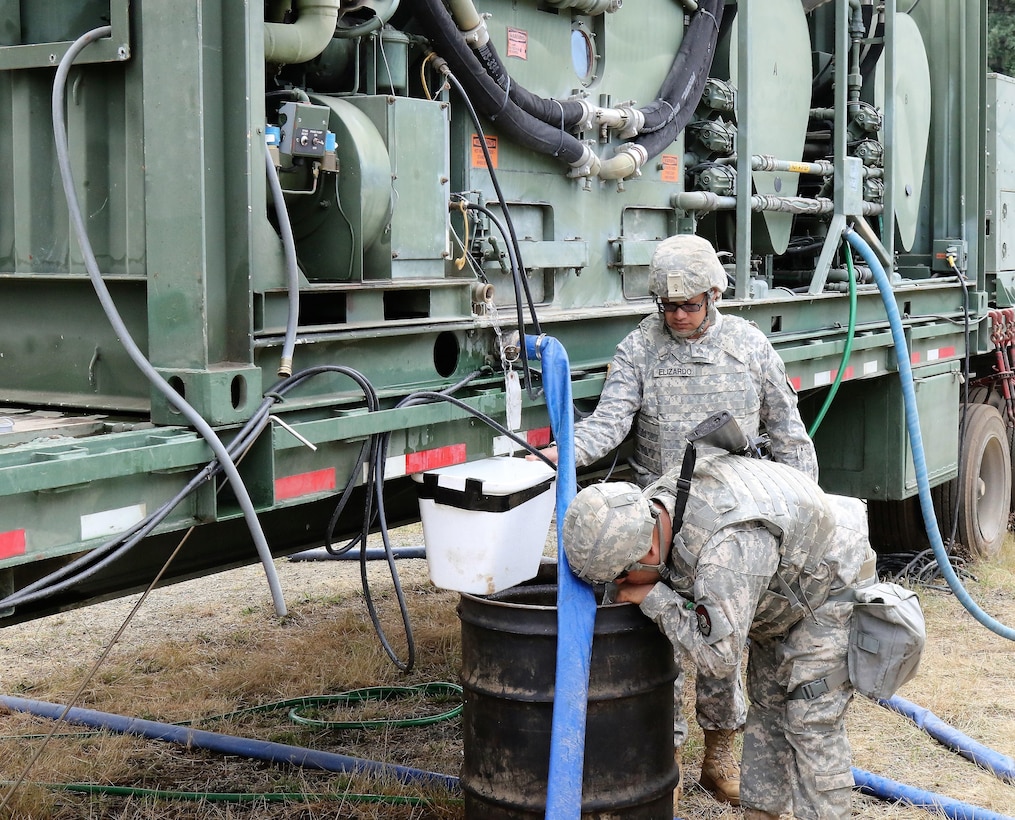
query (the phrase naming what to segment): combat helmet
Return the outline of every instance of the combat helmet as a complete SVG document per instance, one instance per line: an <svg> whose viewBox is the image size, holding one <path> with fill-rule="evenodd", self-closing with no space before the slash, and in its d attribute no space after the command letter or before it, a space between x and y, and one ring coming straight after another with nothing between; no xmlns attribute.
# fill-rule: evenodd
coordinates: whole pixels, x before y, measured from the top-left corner
<svg viewBox="0 0 1015 820"><path fill-rule="evenodd" d="M648 552L655 523L652 506L636 485L624 481L590 485L578 493L567 508L564 519L562 536L567 559L574 574L590 583L604 583L615 579Z"/></svg>
<svg viewBox="0 0 1015 820"><path fill-rule="evenodd" d="M721 295L728 285L727 275L711 243L702 237L692 234L679 234L668 238L659 243L650 261L649 291L652 296L674 302L684 302L701 293L709 293L714 287Z"/></svg>

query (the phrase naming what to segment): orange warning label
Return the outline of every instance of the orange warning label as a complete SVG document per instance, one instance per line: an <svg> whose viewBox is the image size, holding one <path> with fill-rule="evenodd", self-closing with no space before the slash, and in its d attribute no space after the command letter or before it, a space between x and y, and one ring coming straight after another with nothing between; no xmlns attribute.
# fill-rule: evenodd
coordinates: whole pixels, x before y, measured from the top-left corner
<svg viewBox="0 0 1015 820"><path fill-rule="evenodd" d="M660 177L661 181L674 183L679 181L680 177L680 158L676 155L662 154L661 157Z"/></svg>
<svg viewBox="0 0 1015 820"><path fill-rule="evenodd" d="M473 168L486 168L487 165L479 135L473 133L472 140L471 162ZM498 168L498 137L494 136L485 136L486 145L491 157L492 164L494 169Z"/></svg>
<svg viewBox="0 0 1015 820"><path fill-rule="evenodd" d="M515 57L523 60L527 60L527 55L528 35L526 31L509 27L507 30L507 44L506 53L508 57Z"/></svg>

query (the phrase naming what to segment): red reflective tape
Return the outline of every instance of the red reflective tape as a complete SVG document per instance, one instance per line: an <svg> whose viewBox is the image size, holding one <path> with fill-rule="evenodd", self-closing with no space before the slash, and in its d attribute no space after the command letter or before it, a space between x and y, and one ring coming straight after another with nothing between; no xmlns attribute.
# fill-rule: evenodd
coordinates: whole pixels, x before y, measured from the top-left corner
<svg viewBox="0 0 1015 820"><path fill-rule="evenodd" d="M275 479L275 500L279 501L320 492L330 491L336 489L336 472L334 467Z"/></svg>
<svg viewBox="0 0 1015 820"><path fill-rule="evenodd" d="M405 455L405 472L409 474L427 471L455 464L464 463L466 459L466 443L462 443L413 453Z"/></svg>
<svg viewBox="0 0 1015 820"><path fill-rule="evenodd" d="M848 380L853 378L854 372L854 368L848 365L843 374L843 380ZM831 373L832 378L833 382L838 375L838 371L834 369Z"/></svg>
<svg viewBox="0 0 1015 820"><path fill-rule="evenodd" d="M794 390L799 392L802 388L802 377L793 377L788 379Z"/></svg>
<svg viewBox="0 0 1015 820"><path fill-rule="evenodd" d="M955 355L956 351L955 347L951 346L938 349L938 358L946 358L951 357Z"/></svg>
<svg viewBox="0 0 1015 820"><path fill-rule="evenodd" d="M17 556L24 555L26 551L26 538L24 529L17 530L0 533L0 559L10 558Z"/></svg>
<svg viewBox="0 0 1015 820"><path fill-rule="evenodd" d="M552 436L550 427L544 427L531 430L526 432L526 441L531 445L535 447L544 447L550 444Z"/></svg>
<svg viewBox="0 0 1015 820"><path fill-rule="evenodd" d="M920 353L915 351L911 353L911 364L918 364L921 359Z"/></svg>

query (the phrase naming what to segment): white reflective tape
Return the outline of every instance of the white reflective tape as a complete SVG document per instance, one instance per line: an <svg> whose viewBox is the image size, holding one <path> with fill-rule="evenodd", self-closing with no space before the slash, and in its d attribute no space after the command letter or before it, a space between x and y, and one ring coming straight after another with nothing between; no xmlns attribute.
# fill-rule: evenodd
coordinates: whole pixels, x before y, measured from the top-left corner
<svg viewBox="0 0 1015 820"><path fill-rule="evenodd" d="M521 446L508 436L502 436L493 437L492 451L493 455L508 455L522 449Z"/></svg>
<svg viewBox="0 0 1015 820"><path fill-rule="evenodd" d="M83 541L101 537L107 537L127 530L144 519L146 515L146 506L143 502L135 505L83 515L80 517L81 537Z"/></svg>
<svg viewBox="0 0 1015 820"><path fill-rule="evenodd" d="M832 371L827 371L815 374L814 381L814 386L823 386L831 384L832 380Z"/></svg>
<svg viewBox="0 0 1015 820"><path fill-rule="evenodd" d="M406 475L406 461L404 455L388 457L385 462L385 478L401 477Z"/></svg>
<svg viewBox="0 0 1015 820"><path fill-rule="evenodd" d="M863 367L863 371L864 375L870 375L875 373L879 370L877 360L872 360L864 363Z"/></svg>

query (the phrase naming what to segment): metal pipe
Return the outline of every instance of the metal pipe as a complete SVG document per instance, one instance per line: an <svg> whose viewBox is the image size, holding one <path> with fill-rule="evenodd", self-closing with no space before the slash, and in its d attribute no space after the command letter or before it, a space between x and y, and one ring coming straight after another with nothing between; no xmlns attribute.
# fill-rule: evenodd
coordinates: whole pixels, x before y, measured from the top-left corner
<svg viewBox="0 0 1015 820"><path fill-rule="evenodd" d="M558 8L573 8L579 13L591 15L600 15L604 13L612 13L617 11L623 6L623 0L547 0L548 5L554 6Z"/></svg>
<svg viewBox="0 0 1015 820"><path fill-rule="evenodd" d="M265 22L264 27L265 62L284 64L305 63L319 56L333 39L337 23L340 0L296 0L295 6L298 10L298 19L291 24Z"/></svg>
<svg viewBox="0 0 1015 820"><path fill-rule="evenodd" d="M474 49L480 48L486 45L490 38L485 18L478 12L472 0L449 0L449 11L457 26L462 33L467 44Z"/></svg>
<svg viewBox="0 0 1015 820"><path fill-rule="evenodd" d="M751 166L753 171L767 171L790 172L826 176L834 174L834 166L831 161L821 160L809 162L789 160L782 160L770 155L754 155L751 159Z"/></svg>
<svg viewBox="0 0 1015 820"><path fill-rule="evenodd" d="M754 195L749 198L749 209L754 212L764 211L816 215L834 213L835 206L833 200L826 198L782 197L763 195ZM681 210L706 212L736 209L737 197L731 196L720 196L710 192L698 191L677 193L671 199L673 206ZM862 205L863 215L880 214L883 210L883 205L864 201Z"/></svg>
<svg viewBox="0 0 1015 820"><path fill-rule="evenodd" d="M852 218L852 225L857 234L869 245L889 274L894 270L894 260L868 223L861 216L856 216Z"/></svg>

